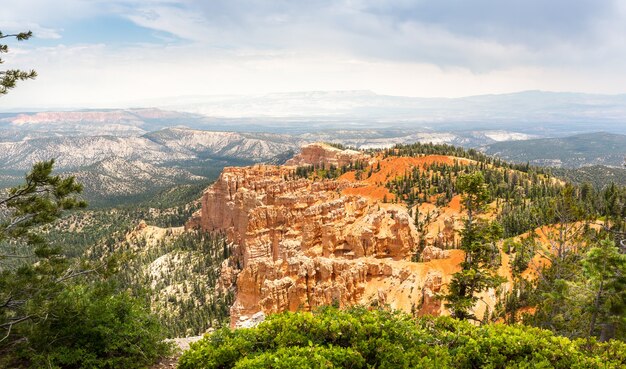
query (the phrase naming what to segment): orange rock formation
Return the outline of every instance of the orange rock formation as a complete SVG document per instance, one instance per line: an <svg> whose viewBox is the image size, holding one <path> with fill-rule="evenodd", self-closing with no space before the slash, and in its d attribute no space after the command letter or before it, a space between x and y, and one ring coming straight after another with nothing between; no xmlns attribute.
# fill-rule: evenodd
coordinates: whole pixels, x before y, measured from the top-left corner
<svg viewBox="0 0 626 369"><path fill-rule="evenodd" d="M332 165L336 167L348 166L351 163L359 161L367 162L372 158L367 155L359 151L348 149L344 150L322 143L314 143L302 147L299 154L285 163L289 166L310 165L314 165L327 168Z"/></svg>
<svg viewBox="0 0 626 369"><path fill-rule="evenodd" d="M207 231L224 231L235 247L235 262L224 266L223 281L236 283L236 300L231 309L231 326L245 325L248 319L260 311L266 314L289 310L308 309L334 303L344 306L357 304L372 305L378 304L419 314L438 314L446 312L434 295L451 279L463 257L462 250L443 251L435 246L436 242L453 242L455 229L461 216L457 198L451 202L452 208L438 209L429 232L428 246L421 255L424 262L411 262L418 244L418 234L405 206L381 202L382 194L388 193L384 183L414 166L420 166L437 161L452 162L453 158L442 156L431 156L419 158L373 158L363 153L351 150L343 151L324 144L313 144L306 147L285 166L226 167L218 180L202 195L202 212L188 223L189 227L198 226ZM380 169L364 181L356 180L354 172L349 172L338 179L317 181L295 177L295 170L298 165L343 166L357 160L372 165L380 163Z"/></svg>

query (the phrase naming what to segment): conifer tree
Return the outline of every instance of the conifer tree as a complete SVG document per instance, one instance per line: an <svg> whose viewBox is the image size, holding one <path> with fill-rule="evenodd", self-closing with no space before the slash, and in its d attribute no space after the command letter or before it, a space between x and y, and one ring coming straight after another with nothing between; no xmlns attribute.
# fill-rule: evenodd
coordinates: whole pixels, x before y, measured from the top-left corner
<svg viewBox="0 0 626 369"><path fill-rule="evenodd" d="M587 283L592 293L593 302L589 306L591 313L588 336L599 336L602 342L614 337L619 327L623 328L626 324L626 255L621 254L613 241L606 239L590 249L582 263L585 274L588 279ZM600 326L600 333L596 332Z"/></svg>
<svg viewBox="0 0 626 369"><path fill-rule="evenodd" d="M486 210L489 195L481 171L470 174L460 176L457 181L457 188L462 194L462 204L467 213L464 223L460 247L466 254L461 265L461 271L455 273L448 287L448 292L443 296L446 301L445 305L451 312L454 317L464 319L479 320L471 311L479 299L478 294L489 289L499 286L503 280L496 273L498 249L495 243L502 233L501 227L497 224L476 217Z"/></svg>
<svg viewBox="0 0 626 369"><path fill-rule="evenodd" d="M71 278L82 271L68 270L67 260L63 258L59 249L50 247L39 232L40 227L59 219L64 211L87 206L77 195L82 191L82 185L76 183L73 177L62 178L52 174L53 160L35 164L26 178L25 184L11 189L4 196L0 196L0 209L5 209L0 216L0 335L0 341L20 338L12 335L14 326L29 320L36 320L45 315L45 311L38 309L42 303L60 290L60 282Z"/></svg>
<svg viewBox="0 0 626 369"><path fill-rule="evenodd" d="M26 71L15 69L10 69L6 70L0 70L0 95L7 94L9 90L15 87L17 82L35 78L37 74L34 70ZM0 40L7 38L14 38L18 41L28 40L32 35L31 31L14 34L3 34L0 30ZM0 44L0 65L4 63L4 61L1 57L3 53L8 53L9 49L7 44Z"/></svg>

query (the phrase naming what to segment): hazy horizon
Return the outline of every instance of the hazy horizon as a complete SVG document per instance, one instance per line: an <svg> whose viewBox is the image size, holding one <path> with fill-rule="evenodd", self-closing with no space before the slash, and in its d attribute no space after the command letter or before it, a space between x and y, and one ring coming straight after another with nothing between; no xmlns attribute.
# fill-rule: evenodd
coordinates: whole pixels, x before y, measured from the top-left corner
<svg viewBox="0 0 626 369"><path fill-rule="evenodd" d="M517 97L528 95L562 97L581 97L614 98L626 97L626 93L593 93L574 91L522 90L503 93L487 93L454 97L440 96L418 96L383 94L370 90L296 90L294 91L284 91L250 94L201 94L158 97L147 99L139 99L110 104L94 103L76 104L72 105L54 104L45 106L31 105L8 107L3 107L0 113L16 113L93 110L145 109L153 109L170 110L184 112L193 112L186 109L176 108L190 103L207 104L222 101L228 101L251 102L257 99L270 98L277 99L282 97L286 99L296 96L307 96L327 97L332 95L349 97L353 95L369 95L373 97L411 100L425 102L439 102L447 101L451 102L469 100L477 98L488 98ZM217 117L222 116L217 113Z"/></svg>

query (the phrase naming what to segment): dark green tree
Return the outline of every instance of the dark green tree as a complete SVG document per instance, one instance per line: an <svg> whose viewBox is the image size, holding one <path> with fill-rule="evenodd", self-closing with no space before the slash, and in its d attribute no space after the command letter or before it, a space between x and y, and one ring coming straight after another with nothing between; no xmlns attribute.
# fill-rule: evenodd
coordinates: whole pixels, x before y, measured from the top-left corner
<svg viewBox="0 0 626 369"><path fill-rule="evenodd" d="M592 303L587 305L591 311L588 336L599 336L601 341L605 341L615 336L617 330L624 327L626 322L626 255L621 254L613 241L606 239L588 251L582 263L583 268L592 297Z"/></svg>
<svg viewBox="0 0 626 369"><path fill-rule="evenodd" d="M14 326L29 320L40 320L46 315L43 303L61 290L63 282L86 271L69 268L68 260L62 256L60 249L50 247L41 233L41 226L48 224L60 218L65 211L85 207L86 203L78 197L83 187L72 177L63 178L52 174L54 160L35 164L26 178L25 184L10 189L0 200L1 213L0 218L0 344L4 341L16 341L21 338L14 330Z"/></svg>
<svg viewBox="0 0 626 369"><path fill-rule="evenodd" d="M0 95L7 94L9 90L15 87L17 82L35 78L37 74L35 70L26 71L15 69L10 69L6 70L0 70ZM32 35L31 31L14 34L3 34L0 30L0 40L7 38L14 38L18 41L28 40ZM0 44L0 65L4 63L4 61L1 57L1 55L9 51L8 45L4 44Z"/></svg>
<svg viewBox="0 0 626 369"><path fill-rule="evenodd" d="M457 188L462 194L462 204L467 213L464 223L460 247L465 253L464 259L461 263L461 271L455 273L448 287L448 291L443 297L446 301L445 306L450 309L453 316L462 319L479 320L471 311L479 299L478 294L491 288L498 287L504 280L496 274L496 266L498 262L499 251L495 242L501 237L502 229L497 223L478 218L476 216L485 211L489 197L489 193L485 185L483 176L481 172L476 172L471 174L460 176L457 181Z"/></svg>

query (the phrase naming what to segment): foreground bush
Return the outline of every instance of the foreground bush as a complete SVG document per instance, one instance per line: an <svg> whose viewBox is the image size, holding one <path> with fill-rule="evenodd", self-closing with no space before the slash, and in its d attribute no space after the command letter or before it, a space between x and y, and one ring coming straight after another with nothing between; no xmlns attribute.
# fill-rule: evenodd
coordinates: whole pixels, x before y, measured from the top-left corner
<svg viewBox="0 0 626 369"><path fill-rule="evenodd" d="M13 351L11 364L3 364L0 359L0 366L39 368L144 368L169 352L170 346L163 342L163 330L154 316L150 315L141 302L126 293L117 293L105 284L77 285L69 286L61 293L49 301L48 316L40 321L20 327L27 339Z"/></svg>
<svg viewBox="0 0 626 369"><path fill-rule="evenodd" d="M413 319L404 314L385 311L368 311L359 307L344 311L326 308L314 313L286 313L272 316L255 328L234 330L224 328L195 343L179 360L179 369L204 368L417 368L622 368L626 366L626 344L618 341L603 344L585 341L573 341L536 328L516 325L511 326L496 324L477 327L465 322L445 317Z"/></svg>

